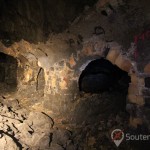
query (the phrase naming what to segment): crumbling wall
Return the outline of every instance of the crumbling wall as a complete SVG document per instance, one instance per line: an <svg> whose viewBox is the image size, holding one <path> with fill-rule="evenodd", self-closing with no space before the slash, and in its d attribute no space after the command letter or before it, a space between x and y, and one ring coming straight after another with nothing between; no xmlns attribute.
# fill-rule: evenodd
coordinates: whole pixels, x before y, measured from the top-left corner
<svg viewBox="0 0 150 150"><path fill-rule="evenodd" d="M148 102L149 95L149 87L145 87L145 78L149 77L150 69L148 49L144 49L148 47L147 42L143 44L144 48L140 52L138 48L139 47L138 42L149 41L149 31L141 21L140 23L141 13L137 13L137 18L136 22L140 22L138 28L136 23L134 26L131 22L134 22L134 16L132 17L124 24L124 20L129 15L126 10L128 8L130 13L136 10L137 5L129 4L125 3L122 1L119 2L114 0L115 1L99 1L95 8L87 8L84 13L78 17L66 31L60 34L51 34L48 41L44 43L40 42L37 44L32 44L24 40L14 43L10 47L6 47L2 44L0 44L0 51L12 56L18 60L18 85L20 90L30 87L36 91L37 81L37 77L41 68L44 70L45 87L44 88L44 101L40 103L44 108L52 111L57 114L64 112L69 112L73 107L76 100L79 95L78 82L79 77L82 71L87 65L91 61L100 57L104 57L117 66L128 73L131 77L131 82L129 87L127 99L128 101L127 110L131 113L130 124L136 127L144 122L148 124L147 114L144 115L145 109L144 105ZM131 32L130 27L130 22L132 25L132 30L135 28L134 32ZM141 32L140 27L148 31ZM120 8L125 8L124 11ZM103 11L107 14L105 16ZM146 19L148 17L144 14ZM145 68L142 71L141 68Z"/></svg>

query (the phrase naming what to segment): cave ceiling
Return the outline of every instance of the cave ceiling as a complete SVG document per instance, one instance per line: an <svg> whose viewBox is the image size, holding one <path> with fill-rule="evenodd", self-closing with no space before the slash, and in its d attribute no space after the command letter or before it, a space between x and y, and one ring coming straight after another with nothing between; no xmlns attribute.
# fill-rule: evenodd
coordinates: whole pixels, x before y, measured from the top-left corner
<svg viewBox="0 0 150 150"><path fill-rule="evenodd" d="M49 34L52 33L57 33L61 32L66 29L73 20L81 13L85 6L90 6L94 4L97 0L43 0L0 0L0 39L12 42L15 41L19 41L20 39L24 39L31 42L42 41L46 40Z"/></svg>

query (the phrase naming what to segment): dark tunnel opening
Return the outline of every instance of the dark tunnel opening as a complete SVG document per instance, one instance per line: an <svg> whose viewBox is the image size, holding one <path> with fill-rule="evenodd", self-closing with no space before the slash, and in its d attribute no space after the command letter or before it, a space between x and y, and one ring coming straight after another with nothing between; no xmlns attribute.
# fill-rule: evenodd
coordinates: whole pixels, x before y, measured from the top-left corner
<svg viewBox="0 0 150 150"><path fill-rule="evenodd" d="M97 59L90 62L82 72L79 79L79 90L84 93L99 94L100 94L104 95L100 98L105 100L108 98L110 102L111 102L113 106L112 109L114 109L114 112L121 111L126 111L126 99L128 92L129 83L131 82L131 78L130 77L126 71L124 71L117 66L112 64L112 63L104 58L99 58L101 59ZM97 106L98 111L100 107L101 106Z"/></svg>
<svg viewBox="0 0 150 150"><path fill-rule="evenodd" d="M115 65L114 65L109 61L103 58L99 59L97 59L90 62L87 66L82 72L79 79L79 90L88 93L100 93L106 91L116 90L124 92L127 92L129 84L131 81L130 77L127 72L122 70L118 67Z"/></svg>
<svg viewBox="0 0 150 150"><path fill-rule="evenodd" d="M130 77L127 72L122 70L118 67L114 65L109 61L104 58L102 58L91 61L82 72L80 76L78 81L80 93L82 100L76 107L76 110L72 113L74 118L73 121L78 124L82 124L84 122L88 124L92 124L97 123L98 118L105 119L112 118L118 115L122 114L125 116L124 117L128 118L129 116L128 112L126 111L127 97L129 84L131 81Z"/></svg>
<svg viewBox="0 0 150 150"><path fill-rule="evenodd" d="M1 93L6 92L12 92L16 90L17 86L17 60L13 57L8 55L1 52L0 53L0 89Z"/></svg>

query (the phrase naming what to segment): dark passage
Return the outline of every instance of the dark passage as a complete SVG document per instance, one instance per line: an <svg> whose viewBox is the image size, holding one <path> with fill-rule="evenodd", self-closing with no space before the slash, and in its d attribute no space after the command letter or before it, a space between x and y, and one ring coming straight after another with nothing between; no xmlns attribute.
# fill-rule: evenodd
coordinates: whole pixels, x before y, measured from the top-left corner
<svg viewBox="0 0 150 150"><path fill-rule="evenodd" d="M4 92L8 92L15 91L17 86L17 60L13 57L0 52L0 89L1 93Z"/></svg>
<svg viewBox="0 0 150 150"><path fill-rule="evenodd" d="M95 60L91 62L90 62L83 72L81 74L79 80L79 90L82 91L89 93L97 93L111 90L115 90L127 92L128 86L130 82L130 78L128 75L128 73L122 70L118 67L107 60L103 58Z"/></svg>
<svg viewBox="0 0 150 150"><path fill-rule="evenodd" d="M150 88L150 77L146 77L145 80L145 87Z"/></svg>
<svg viewBox="0 0 150 150"><path fill-rule="evenodd" d="M126 118L128 121L128 114L126 111L126 98L130 81L130 76L129 78L128 73L122 70L121 69L104 58L100 58L90 62L80 75L79 81L79 85L80 91L81 91L85 92L81 94L81 99L80 103L76 106L76 108L71 115L72 121L73 123L82 124L82 123L89 124L93 125L99 123L96 121L101 120L108 120L114 118L118 115L120 114L121 118ZM97 134L100 131L96 131ZM86 93L91 93L89 94L84 94Z"/></svg>

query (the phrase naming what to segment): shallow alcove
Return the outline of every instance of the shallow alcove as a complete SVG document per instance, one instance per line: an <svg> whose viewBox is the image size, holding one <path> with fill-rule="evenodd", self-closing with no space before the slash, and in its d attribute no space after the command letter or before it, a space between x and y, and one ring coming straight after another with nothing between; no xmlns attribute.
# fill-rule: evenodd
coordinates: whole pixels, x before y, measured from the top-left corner
<svg viewBox="0 0 150 150"><path fill-rule="evenodd" d="M37 77L37 81L36 90L41 93L44 93L45 82L44 75L44 70L41 68L40 67Z"/></svg>
<svg viewBox="0 0 150 150"><path fill-rule="evenodd" d="M17 60L13 57L5 54L1 52L0 53L0 89L1 93L4 92L11 92L16 90L17 84Z"/></svg>

